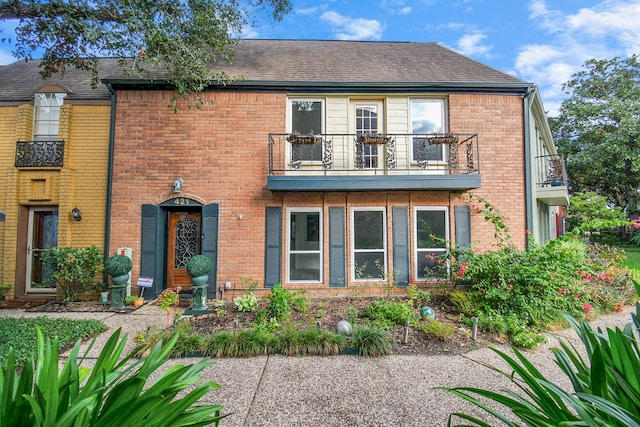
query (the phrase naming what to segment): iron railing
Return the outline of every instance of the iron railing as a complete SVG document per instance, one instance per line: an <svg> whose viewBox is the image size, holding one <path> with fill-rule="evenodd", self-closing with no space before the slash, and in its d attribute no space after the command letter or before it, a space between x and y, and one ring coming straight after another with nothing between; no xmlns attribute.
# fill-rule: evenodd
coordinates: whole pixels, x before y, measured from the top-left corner
<svg viewBox="0 0 640 427"><path fill-rule="evenodd" d="M537 174L537 187L554 187L563 186L567 187L568 183L565 162L563 157L558 154L554 154L550 155L536 156Z"/></svg>
<svg viewBox="0 0 640 427"><path fill-rule="evenodd" d="M46 141L17 141L16 148L15 167L19 168L40 167L62 167L64 155L64 140L48 140Z"/></svg>
<svg viewBox="0 0 640 427"><path fill-rule="evenodd" d="M294 134L269 134L269 175L319 175L384 175L440 173L445 174L479 174L478 138L477 134L388 134L382 135L330 134L304 135Z"/></svg>

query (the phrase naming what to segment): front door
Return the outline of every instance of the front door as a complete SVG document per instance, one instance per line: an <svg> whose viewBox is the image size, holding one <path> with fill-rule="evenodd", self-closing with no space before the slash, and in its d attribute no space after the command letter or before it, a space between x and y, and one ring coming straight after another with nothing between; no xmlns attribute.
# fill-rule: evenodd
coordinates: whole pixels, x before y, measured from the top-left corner
<svg viewBox="0 0 640 427"><path fill-rule="evenodd" d="M52 267L42 262L41 256L43 251L47 249L57 247L58 231L58 211L57 207L33 207L29 209L29 217L27 243L26 284L25 288L27 293L55 292L56 285L55 281L51 278L53 271Z"/></svg>
<svg viewBox="0 0 640 427"><path fill-rule="evenodd" d="M200 254L201 234L201 217L200 213L186 212L169 212L167 264L167 287L170 288L179 286L182 291L189 290L191 286L190 278L186 270L186 264L189 259L194 256Z"/></svg>

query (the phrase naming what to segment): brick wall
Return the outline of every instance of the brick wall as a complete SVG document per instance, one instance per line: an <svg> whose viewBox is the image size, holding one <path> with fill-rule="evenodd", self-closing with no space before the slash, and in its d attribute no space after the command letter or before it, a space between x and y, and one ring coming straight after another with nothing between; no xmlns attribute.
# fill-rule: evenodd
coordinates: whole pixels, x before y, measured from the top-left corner
<svg viewBox="0 0 640 427"><path fill-rule="evenodd" d="M414 206L449 206L450 232L454 236L453 206L470 203L465 195L447 192L329 193L273 194L266 190L268 167L268 133L282 133L285 128L286 95L278 93L248 93L229 91L209 92L203 95L208 102L200 111L183 109L177 114L167 107L173 94L162 91L118 91L113 178L110 254L122 246L134 248L134 283L140 273L141 204L159 204L175 196L171 191L174 180L179 177L184 181L182 196L192 198L206 204L219 203L218 285L230 280L234 288L238 288L242 278L254 279L263 285L264 271L265 206L283 207L283 225L287 206L322 206L323 210L326 249L328 234L328 207L343 205L348 223L350 206L387 206L388 241L391 242L391 206L409 206L411 215ZM524 155L522 98L517 96L451 95L449 99L449 119L451 132L478 133L483 187L475 192L497 206L506 215L516 246L525 247ZM472 220L472 236L474 247L480 250L490 249L494 242L494 228L480 217L474 216ZM348 295L354 290L329 288L326 284L302 285L310 295ZM368 295L384 293L379 284L358 283L361 292ZM325 249L325 283L328 283L328 251ZM285 277L285 254L283 248L281 277ZM241 294L243 289L226 293L231 297ZM392 244L387 254L392 261ZM411 223L410 236L415 232Z"/></svg>

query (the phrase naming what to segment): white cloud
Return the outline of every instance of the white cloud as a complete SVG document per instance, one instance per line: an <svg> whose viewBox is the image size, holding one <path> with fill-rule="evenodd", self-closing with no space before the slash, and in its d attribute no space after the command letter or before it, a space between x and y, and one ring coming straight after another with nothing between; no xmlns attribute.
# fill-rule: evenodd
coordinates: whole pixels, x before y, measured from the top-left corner
<svg viewBox="0 0 640 427"><path fill-rule="evenodd" d="M322 14L320 18L323 21L331 25L335 28L335 36L341 40L379 40L384 29L383 25L377 20L370 20L359 18L353 18L341 15L333 11L329 11Z"/></svg>
<svg viewBox="0 0 640 427"><path fill-rule="evenodd" d="M526 45L521 47L515 61L514 70L521 79L536 83L539 87L546 106L551 116L557 115L560 104L565 95L562 90L562 85L568 81L572 75L581 70L584 62L589 59L610 59L616 56L627 56L640 51L640 0L603 0L592 7L579 9L573 14L550 8L545 0L532 0L529 5L530 14L529 19L549 36L550 40L545 44Z"/></svg>
<svg viewBox="0 0 640 427"><path fill-rule="evenodd" d="M480 43L486 38L486 35L480 32L475 32L473 33L463 35L458 41L456 51L466 56L478 56L491 57L490 52L493 46Z"/></svg>
<svg viewBox="0 0 640 427"><path fill-rule="evenodd" d="M399 15L403 15L410 14L412 11L412 7L408 6L407 6L405 7L404 7L397 12Z"/></svg>

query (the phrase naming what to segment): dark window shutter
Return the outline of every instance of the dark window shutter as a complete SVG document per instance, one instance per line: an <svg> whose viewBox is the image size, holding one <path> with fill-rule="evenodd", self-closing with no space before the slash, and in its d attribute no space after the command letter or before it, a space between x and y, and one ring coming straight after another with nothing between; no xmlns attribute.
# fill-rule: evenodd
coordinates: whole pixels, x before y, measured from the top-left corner
<svg viewBox="0 0 640 427"><path fill-rule="evenodd" d="M217 262L218 240L218 204L203 205L202 212L202 230L201 253L212 261L212 269L209 275L207 292L209 296L215 298L217 290Z"/></svg>
<svg viewBox="0 0 640 427"><path fill-rule="evenodd" d="M164 218L162 214L162 208L156 205L144 204L142 207L142 218L140 272L140 276L148 276L153 278L152 292L145 294L147 296L152 293L156 295L162 291L164 287L164 252L163 248L164 242Z"/></svg>
<svg viewBox="0 0 640 427"><path fill-rule="evenodd" d="M281 262L282 228L282 208L278 207L266 207L266 217L265 221L266 225L265 250L265 287L270 288L276 284L281 282Z"/></svg>
<svg viewBox="0 0 640 427"><path fill-rule="evenodd" d="M345 242L345 209L342 207L329 207L329 257L330 279L330 287L346 287L346 265Z"/></svg>
<svg viewBox="0 0 640 427"><path fill-rule="evenodd" d="M409 250L408 227L408 207L396 206L392 208L393 236L393 262L394 274L397 286L407 286L409 281Z"/></svg>
<svg viewBox="0 0 640 427"><path fill-rule="evenodd" d="M471 245L471 235L470 216L470 212L468 206L464 205L464 206L454 206L455 228L456 246L460 248L469 248Z"/></svg>

